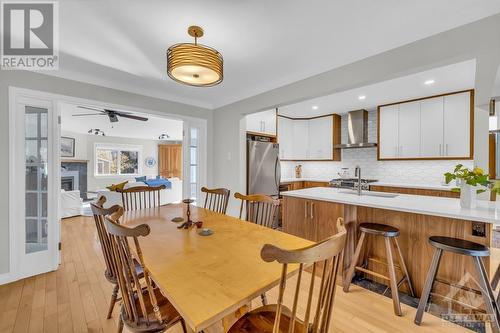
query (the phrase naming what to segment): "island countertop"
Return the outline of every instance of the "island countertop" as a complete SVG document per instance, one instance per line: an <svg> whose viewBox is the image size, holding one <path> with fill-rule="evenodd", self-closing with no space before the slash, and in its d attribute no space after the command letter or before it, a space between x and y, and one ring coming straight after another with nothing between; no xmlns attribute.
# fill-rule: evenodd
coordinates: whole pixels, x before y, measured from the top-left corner
<svg viewBox="0 0 500 333"><path fill-rule="evenodd" d="M427 215L436 216L487 223L500 224L500 204L493 202L481 200L477 200L477 207L470 209L461 208L459 199L451 198L401 194L392 194L377 192L370 192L375 194L379 193L385 196L377 196L365 195L359 196L354 191L342 189L322 187L317 187L291 191L282 192L282 196L296 197L305 199L332 202L356 206L360 206L413 213Z"/></svg>

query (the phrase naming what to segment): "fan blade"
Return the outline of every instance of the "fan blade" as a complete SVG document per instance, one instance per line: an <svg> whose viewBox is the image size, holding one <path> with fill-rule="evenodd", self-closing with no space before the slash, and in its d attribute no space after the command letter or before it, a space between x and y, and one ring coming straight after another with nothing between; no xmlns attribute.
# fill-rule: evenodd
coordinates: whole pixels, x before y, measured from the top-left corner
<svg viewBox="0 0 500 333"><path fill-rule="evenodd" d="M119 115L122 114L131 114L131 112L120 111L108 109L104 109L105 112L114 113Z"/></svg>
<svg viewBox="0 0 500 333"><path fill-rule="evenodd" d="M119 116L126 118L128 118L141 121L148 121L148 118L138 116L123 114L116 114Z"/></svg>
<svg viewBox="0 0 500 333"><path fill-rule="evenodd" d="M81 116L107 116L107 114L103 113L99 114L95 114L96 113L92 114L75 114L71 116L78 116L76 117Z"/></svg>
<svg viewBox="0 0 500 333"><path fill-rule="evenodd" d="M90 107L82 106L78 106L78 108L86 109L96 111L103 113L105 113L105 111L104 110Z"/></svg>

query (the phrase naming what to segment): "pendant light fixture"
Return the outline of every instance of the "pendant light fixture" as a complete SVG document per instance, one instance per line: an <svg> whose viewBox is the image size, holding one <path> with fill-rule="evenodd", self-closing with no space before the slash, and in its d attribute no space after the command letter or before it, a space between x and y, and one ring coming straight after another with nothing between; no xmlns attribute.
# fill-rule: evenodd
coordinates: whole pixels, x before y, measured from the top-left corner
<svg viewBox="0 0 500 333"><path fill-rule="evenodd" d="M217 50L197 43L197 39L203 36L204 33L202 28L198 26L190 26L187 33L194 38L194 43L182 43L171 46L167 51L167 70L168 76L177 82L193 86L197 86L202 87L218 85L223 79L223 57Z"/></svg>

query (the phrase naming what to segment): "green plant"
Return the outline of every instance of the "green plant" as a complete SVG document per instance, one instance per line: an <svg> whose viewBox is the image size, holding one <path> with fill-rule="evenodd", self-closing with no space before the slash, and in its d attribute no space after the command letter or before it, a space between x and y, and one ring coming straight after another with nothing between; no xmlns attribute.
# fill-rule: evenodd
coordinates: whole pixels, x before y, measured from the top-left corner
<svg viewBox="0 0 500 333"><path fill-rule="evenodd" d="M444 174L446 183L448 184L453 180L459 180L469 185L474 186L482 186L488 188L494 183L489 180L488 174L484 174L484 172L481 168L477 167L472 170L468 168L463 166L462 164L457 164L453 172L448 172ZM497 187L497 183L491 188L498 193L500 193L500 182ZM477 190L477 193L481 193L487 190L481 188ZM452 191L456 192L460 192L460 188L453 188Z"/></svg>

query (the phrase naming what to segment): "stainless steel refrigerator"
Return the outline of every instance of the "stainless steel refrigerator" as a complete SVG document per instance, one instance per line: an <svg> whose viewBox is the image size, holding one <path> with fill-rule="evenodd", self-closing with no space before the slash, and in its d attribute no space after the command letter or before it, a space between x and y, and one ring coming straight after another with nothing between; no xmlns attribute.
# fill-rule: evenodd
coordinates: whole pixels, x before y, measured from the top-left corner
<svg viewBox="0 0 500 333"><path fill-rule="evenodd" d="M264 194L272 196L278 196L281 174L279 154L279 145L276 143L256 141L247 141L247 184L248 194Z"/></svg>

